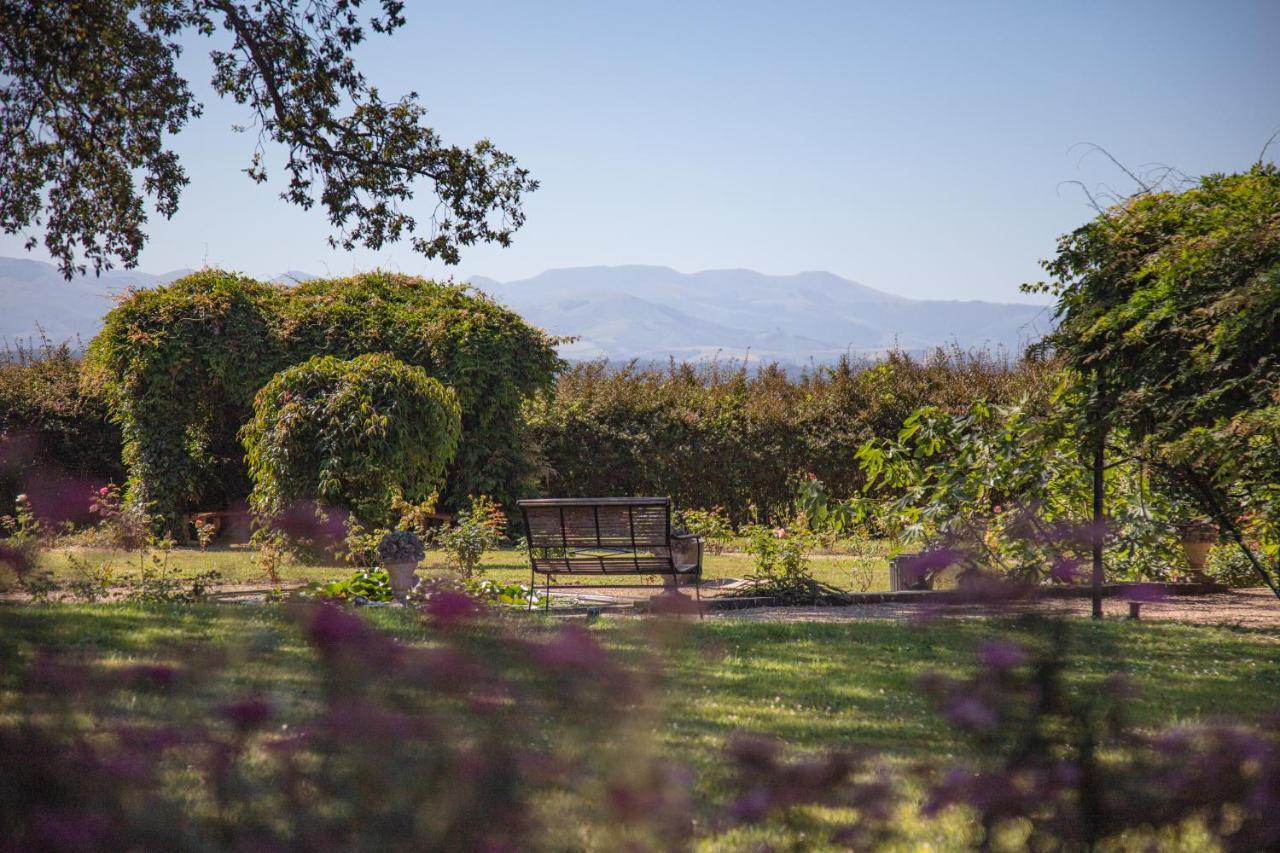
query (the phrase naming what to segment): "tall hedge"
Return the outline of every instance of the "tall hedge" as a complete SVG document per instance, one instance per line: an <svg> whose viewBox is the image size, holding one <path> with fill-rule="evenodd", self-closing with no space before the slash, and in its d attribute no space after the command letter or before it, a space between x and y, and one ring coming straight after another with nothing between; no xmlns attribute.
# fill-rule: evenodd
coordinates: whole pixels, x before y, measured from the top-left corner
<svg viewBox="0 0 1280 853"><path fill-rule="evenodd" d="M774 365L751 371L743 367L676 364L664 369L629 366L617 368L601 363L576 365L561 375L553 391L535 397L525 411L543 465L542 491L559 496L642 494L668 495L683 507L722 507L737 523L748 519L752 506L760 517L779 517L790 511L798 477L811 472L822 478L834 495L851 495L863 482L855 458L856 449L870 437L892 438L915 409L927 403L958 412L976 400L1009 401L1034 384L1044 381L1052 367L1040 362L1009 363L980 354L936 352L922 359L895 352L881 362L860 364L844 359L835 365L792 376Z"/></svg>
<svg viewBox="0 0 1280 853"><path fill-rule="evenodd" d="M380 272L287 286L266 284L226 271L210 270L190 275L166 287L133 292L108 314L104 327L89 347L84 381L102 386L122 435L129 499L139 503L159 522L174 529L183 512L194 506L215 506L248 495L249 485L237 431L249 420L254 396L278 371L322 354L346 359L383 351L454 389L463 414L459 452L447 474L444 503L453 506L467 494L483 492L504 500L514 499L531 470L521 433L520 408L525 398L550 385L560 365L550 338L515 314L462 285L436 283L416 277Z"/></svg>
<svg viewBox="0 0 1280 853"><path fill-rule="evenodd" d="M365 354L349 360L321 355L277 373L256 395L253 418L240 430L254 487L249 501L257 516L274 517L286 512L293 502L316 501L350 510L366 522L389 527L392 498L398 495L418 504L440 487L446 466L454 457L461 429L461 416L456 394L418 368L406 365L386 354Z"/></svg>
<svg viewBox="0 0 1280 853"><path fill-rule="evenodd" d="M91 388L80 388L81 361L66 344L56 346L47 342L33 346L20 345L0 354L0 515L12 512L14 495L25 490L35 499L37 512L45 513L53 503L65 511L48 513L54 517L84 514L91 484L101 485L122 475L120 431L110 420L105 400Z"/></svg>

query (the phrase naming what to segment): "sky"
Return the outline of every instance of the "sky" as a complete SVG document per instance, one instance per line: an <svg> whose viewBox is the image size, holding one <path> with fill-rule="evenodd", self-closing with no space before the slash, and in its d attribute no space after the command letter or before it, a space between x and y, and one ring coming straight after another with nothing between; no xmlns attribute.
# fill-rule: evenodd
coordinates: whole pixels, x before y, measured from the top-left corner
<svg viewBox="0 0 1280 853"><path fill-rule="evenodd" d="M181 63L207 110L172 142L192 180L172 221L154 216L139 269L155 273L183 267L220 266L267 278L288 269L335 275L376 267L436 277L519 279L556 267L627 263L666 265L685 272L744 267L775 275L824 269L877 288L912 297L1033 301L1018 286L1043 277L1038 261L1052 254L1056 238L1093 214L1074 181L1127 193L1132 188L1120 171L1081 143L1099 144L1134 170L1167 163L1191 175L1247 169L1280 123L1280 0L1109 2L535 2L436 3L407 2L407 25L391 37L373 36L357 55L364 72L386 97L416 90L446 142L469 144L485 136L518 159L543 185L526 202L528 221L509 248L472 246L456 268L425 260L403 243L375 252L330 250L323 210L302 211L281 200L283 152L267 149L272 182L257 186L244 175L254 140L230 129L248 119L247 109L217 99L208 87L210 42L192 37ZM425 183L410 206L425 221L435 202ZM21 236L0 236L0 255L23 256Z"/></svg>

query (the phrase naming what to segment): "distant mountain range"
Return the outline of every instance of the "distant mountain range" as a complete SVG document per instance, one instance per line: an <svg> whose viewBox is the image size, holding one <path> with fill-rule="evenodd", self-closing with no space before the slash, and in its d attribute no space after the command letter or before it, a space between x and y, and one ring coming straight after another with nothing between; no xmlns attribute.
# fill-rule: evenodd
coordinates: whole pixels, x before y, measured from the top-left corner
<svg viewBox="0 0 1280 853"><path fill-rule="evenodd" d="M526 280L506 282L475 276L469 282L553 334L578 338L561 350L570 359L696 360L705 358L774 360L791 364L830 361L844 353L872 356L893 348L918 351L938 346L1004 348L1014 353L1049 330L1051 312L1041 305L971 301L915 300L886 293L824 271L774 277L747 270L719 270L688 274L657 266L556 268ZM0 340L31 339L42 330L51 341L88 341L96 334L113 297L127 288L161 286L191 272L183 268L158 275L122 270L64 281L54 265L26 259L0 258ZM286 282L313 278L305 272L287 271L274 280Z"/></svg>
<svg viewBox="0 0 1280 853"><path fill-rule="evenodd" d="M98 277L92 275L78 276L67 282L53 264L27 259L0 257L0 345L18 341L38 341L41 333L55 344L67 341L87 344L100 329L105 315L111 308L115 297L130 287L146 288L165 285L194 271L186 268L159 274L152 274L131 270L111 270ZM314 276L299 271L288 271L272 280L284 282L306 280Z"/></svg>
<svg viewBox="0 0 1280 853"><path fill-rule="evenodd" d="M477 276L469 282L553 334L579 337L562 351L568 358L655 359L749 358L795 364L830 361L845 353L870 357L894 348L917 351L955 344L963 348L1005 349L1015 353L1050 330L1051 311L1045 305L914 299L889 294L827 272L809 272L776 277L748 270L717 270L688 274L658 266L572 267L548 271L529 279L504 283Z"/></svg>

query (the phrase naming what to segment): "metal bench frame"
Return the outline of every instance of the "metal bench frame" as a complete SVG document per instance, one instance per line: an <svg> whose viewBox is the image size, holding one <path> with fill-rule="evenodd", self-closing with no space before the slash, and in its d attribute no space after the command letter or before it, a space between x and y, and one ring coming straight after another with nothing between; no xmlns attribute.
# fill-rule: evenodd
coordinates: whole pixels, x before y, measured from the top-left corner
<svg viewBox="0 0 1280 853"><path fill-rule="evenodd" d="M545 607L549 609L553 577L558 575L589 576L628 575L637 576L660 575L671 576L671 582L662 584L665 589L678 592L680 578L692 578L696 599L700 601L703 549L701 536L671 532L671 499L656 497L614 497L606 498L572 498L518 500L525 526L531 570L531 588L536 587L536 573L545 575ZM590 583L568 584L585 588L657 588L652 584ZM678 561L673 551L695 549L696 559L692 565Z"/></svg>

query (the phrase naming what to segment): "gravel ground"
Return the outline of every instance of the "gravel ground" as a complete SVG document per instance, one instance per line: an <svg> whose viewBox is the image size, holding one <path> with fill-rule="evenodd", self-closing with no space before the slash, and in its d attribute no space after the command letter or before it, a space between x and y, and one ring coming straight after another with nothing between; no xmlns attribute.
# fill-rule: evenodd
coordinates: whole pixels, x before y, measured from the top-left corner
<svg viewBox="0 0 1280 853"><path fill-rule="evenodd" d="M827 607L769 607L710 614L711 618L784 622L803 621L836 621L860 619L967 618L1030 612L1087 618L1092 610L1089 599L1052 599L1000 605L931 605L891 603ZM1280 601L1268 588L1257 588L1200 596L1170 596L1142 604L1140 619L1153 621L1160 620L1274 631L1280 631ZM1127 618L1130 603L1123 599L1104 599L1104 613L1109 618Z"/></svg>

